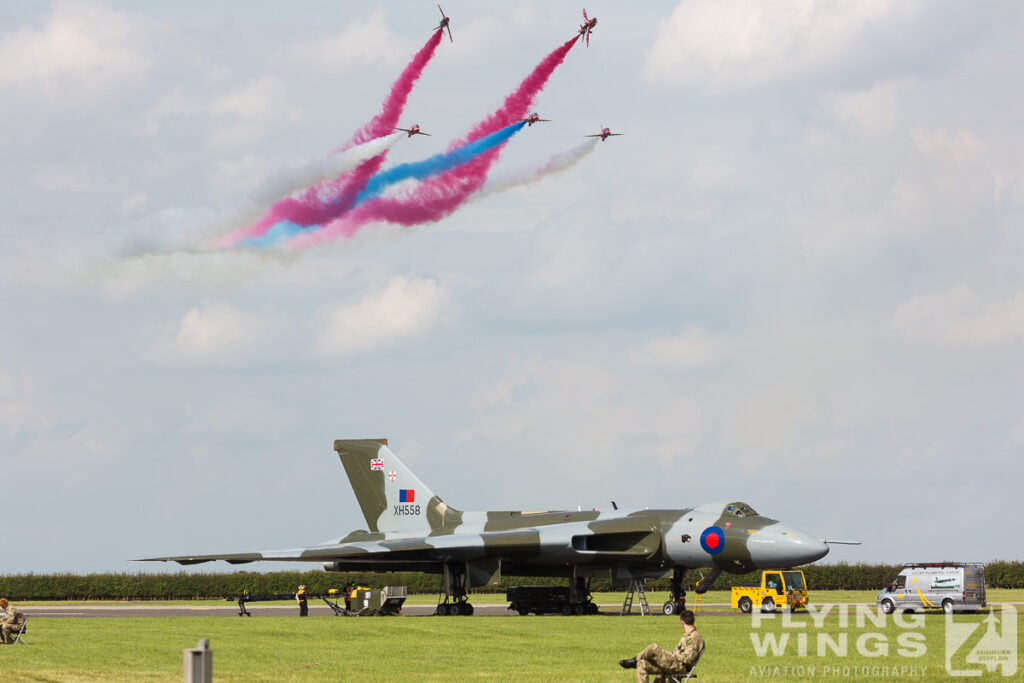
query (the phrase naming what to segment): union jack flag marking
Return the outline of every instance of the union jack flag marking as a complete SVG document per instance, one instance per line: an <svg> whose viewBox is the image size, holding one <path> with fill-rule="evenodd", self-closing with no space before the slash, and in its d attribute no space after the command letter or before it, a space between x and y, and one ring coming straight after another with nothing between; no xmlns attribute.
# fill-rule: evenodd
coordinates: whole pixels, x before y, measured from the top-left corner
<svg viewBox="0 0 1024 683"><path fill-rule="evenodd" d="M377 458L370 461L370 470L378 470L383 471L384 462L381 458Z"/></svg>

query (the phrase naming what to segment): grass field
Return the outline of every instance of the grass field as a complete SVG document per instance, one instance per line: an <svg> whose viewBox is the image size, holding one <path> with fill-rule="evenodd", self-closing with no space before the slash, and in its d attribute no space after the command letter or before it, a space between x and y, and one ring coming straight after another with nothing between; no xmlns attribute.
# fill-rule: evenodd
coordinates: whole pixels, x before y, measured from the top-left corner
<svg viewBox="0 0 1024 683"><path fill-rule="evenodd" d="M631 656L651 641L672 648L682 633L677 619L660 616L524 617L483 617L297 618L289 616L242 619L219 617L61 619L39 618L30 620L29 646L0 647L0 679L5 681L182 680L182 649L194 647L200 638L210 638L217 681L340 680L631 681L635 673L618 668L618 659ZM751 618L735 614L698 617L698 625L709 647L698 669L701 680L730 681L769 678L775 680L832 679L876 680L894 678L925 681L945 679L945 619L941 614L916 615L905 628L889 617L882 626L864 620L858 625L851 608L849 624L842 626L834 611L819 631L808 614L766 619L755 627ZM984 615L957 616L957 623L979 623L979 627L952 659L956 668L974 668L964 658L985 632ZM770 636L778 644L789 635L777 657L763 644ZM837 654L828 645L846 639L846 655ZM1024 610L1019 610L1017 630L1024 635ZM806 634L806 656L800 656L800 634ZM1004 680L998 671L982 678ZM612 603L621 601L621 595L609 594ZM818 649L827 636L826 648L820 656Z"/></svg>

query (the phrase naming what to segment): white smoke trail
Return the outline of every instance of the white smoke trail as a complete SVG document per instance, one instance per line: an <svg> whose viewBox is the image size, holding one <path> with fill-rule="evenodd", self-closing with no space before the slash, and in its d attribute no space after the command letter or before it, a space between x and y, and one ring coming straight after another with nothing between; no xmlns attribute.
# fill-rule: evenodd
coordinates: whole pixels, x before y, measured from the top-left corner
<svg viewBox="0 0 1024 683"><path fill-rule="evenodd" d="M354 169L361 163L388 150L406 135L399 132L371 140L343 151L309 161L297 167L276 173L265 180L253 193L251 197L252 201L261 205L272 203L292 194L338 176Z"/></svg>
<svg viewBox="0 0 1024 683"><path fill-rule="evenodd" d="M579 162L594 149L598 138L591 138L570 149L558 153L539 166L521 168L496 174L489 178L482 188L472 196L470 200L474 201L492 194L535 183L549 176L564 172Z"/></svg>

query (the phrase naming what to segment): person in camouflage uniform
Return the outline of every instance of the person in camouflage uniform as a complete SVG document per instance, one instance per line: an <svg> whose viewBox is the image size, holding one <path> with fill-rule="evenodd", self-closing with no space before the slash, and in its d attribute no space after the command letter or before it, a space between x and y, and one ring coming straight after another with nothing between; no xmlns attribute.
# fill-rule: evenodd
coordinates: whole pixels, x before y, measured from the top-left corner
<svg viewBox="0 0 1024 683"><path fill-rule="evenodd" d="M675 649L670 652L653 643L648 646L633 658L620 660L620 665L624 668L637 668L637 683L647 683L649 676L654 674L656 683L668 681L668 674L686 674L692 668L704 646L704 640L694 626L695 617L692 611L685 610L680 613L680 619L684 630L684 634Z"/></svg>
<svg viewBox="0 0 1024 683"><path fill-rule="evenodd" d="M14 607L9 604L6 598L0 598L0 610L4 610L4 616L0 623L0 638L3 644L9 644L13 642L14 638L20 631L25 619L24 615Z"/></svg>

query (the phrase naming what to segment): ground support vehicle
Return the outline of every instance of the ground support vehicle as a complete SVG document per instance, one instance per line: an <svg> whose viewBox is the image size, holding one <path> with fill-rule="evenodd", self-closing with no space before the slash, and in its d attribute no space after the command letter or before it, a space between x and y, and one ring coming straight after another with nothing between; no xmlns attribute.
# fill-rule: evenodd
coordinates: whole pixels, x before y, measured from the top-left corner
<svg viewBox="0 0 1024 683"><path fill-rule="evenodd" d="M732 587L731 606L749 614L755 607L764 612L773 612L779 609L795 610L808 604L808 596L804 573L800 570L772 570L762 572L760 585Z"/></svg>
<svg viewBox="0 0 1024 683"><path fill-rule="evenodd" d="M509 588L506 593L506 598L510 603L509 608L524 616L532 612L536 614L552 613L570 615L598 614L598 608L591 600L589 592L585 593L581 600L575 602L571 601L569 586L515 586Z"/></svg>
<svg viewBox="0 0 1024 683"><path fill-rule="evenodd" d="M939 562L935 563L908 563L885 589L879 592L876 601L881 610L887 614L897 610L908 610L942 609L947 614L959 611L977 611L987 606L983 563Z"/></svg>

